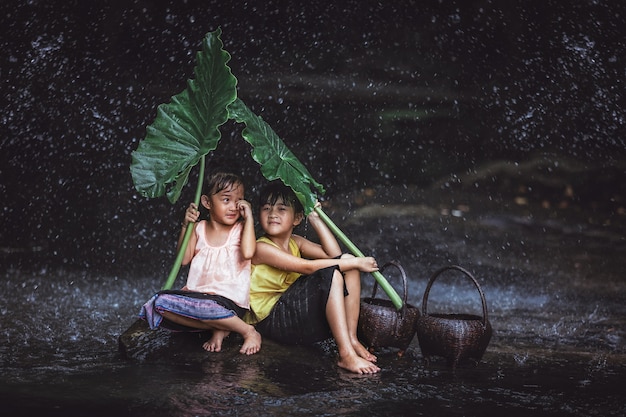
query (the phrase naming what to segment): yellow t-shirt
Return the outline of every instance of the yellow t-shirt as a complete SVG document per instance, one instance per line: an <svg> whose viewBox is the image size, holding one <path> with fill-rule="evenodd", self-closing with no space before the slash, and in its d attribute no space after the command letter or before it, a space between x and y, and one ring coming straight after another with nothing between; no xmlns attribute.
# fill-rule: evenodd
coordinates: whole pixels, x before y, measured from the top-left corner
<svg viewBox="0 0 626 417"><path fill-rule="evenodd" d="M250 324L255 324L266 318L283 293L302 275L300 273L283 271L268 265L263 264L255 265L253 263L252 267L250 285L250 310L244 317L244 321ZM300 251L295 240L290 239L289 244L289 251L294 256L301 257ZM263 236L256 241L267 243L277 247L269 238Z"/></svg>

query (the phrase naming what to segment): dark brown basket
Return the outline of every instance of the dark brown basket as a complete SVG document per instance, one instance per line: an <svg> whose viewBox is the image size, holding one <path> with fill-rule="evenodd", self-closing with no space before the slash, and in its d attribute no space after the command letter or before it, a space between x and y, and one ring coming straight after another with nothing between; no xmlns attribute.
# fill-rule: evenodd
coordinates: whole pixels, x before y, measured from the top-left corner
<svg viewBox="0 0 626 417"><path fill-rule="evenodd" d="M402 356L410 344L416 332L417 320L420 316L419 309L407 303L407 278L404 270L397 261L391 261L380 268L381 272L389 266L395 266L401 273L403 280L403 305L399 311L390 300L375 298L378 286L375 281L371 298L362 298L360 306L360 313L358 327L359 335L372 352L375 348L388 347L399 348L398 356Z"/></svg>
<svg viewBox="0 0 626 417"><path fill-rule="evenodd" d="M492 335L492 328L488 320L486 300L482 290L476 279L466 270L459 266L454 265L438 269L430 279L424 294L422 308L422 316L418 319L417 332L419 344L426 363L429 364L431 356L439 356L445 358L448 366L454 369L461 362L468 359L474 359L476 364L480 362ZM427 314L427 308L428 296L432 285L439 275L447 270L457 270L462 272L473 281L480 295L482 302L483 316L464 314Z"/></svg>

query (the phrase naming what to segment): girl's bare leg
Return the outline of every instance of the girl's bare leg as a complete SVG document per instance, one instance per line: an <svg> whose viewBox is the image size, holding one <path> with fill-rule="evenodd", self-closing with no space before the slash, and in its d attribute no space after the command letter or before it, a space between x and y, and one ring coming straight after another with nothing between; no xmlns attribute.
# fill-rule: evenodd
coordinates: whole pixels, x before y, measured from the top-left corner
<svg viewBox="0 0 626 417"><path fill-rule="evenodd" d="M241 334L244 339L244 342L239 352L243 354L251 355L257 353L260 349L262 340L261 336L254 327L244 322L238 317L234 316L226 319L201 321L182 316L167 311L162 313L162 316L173 322L190 327L206 330L213 330L217 332L222 331L218 335L223 335L219 343L220 345L219 349L221 350L221 342L225 336L224 332L228 332L232 331ZM206 343L210 343L216 336L214 331L213 337ZM220 350L212 350L216 352Z"/></svg>
<svg viewBox="0 0 626 417"><path fill-rule="evenodd" d="M261 336L252 325L246 323L238 317L234 316L226 319L216 320L212 322L218 330L224 330L233 331L240 334L243 337L244 341L239 352L243 354L249 355L257 353L260 349L262 340Z"/></svg>
<svg viewBox="0 0 626 417"><path fill-rule="evenodd" d="M326 308L326 315L333 335L337 344L339 355L338 366L355 373L364 374L378 373L380 368L370 361L360 356L353 347L348 328L344 299L344 292L343 287L344 283L342 274L337 269L334 273L329 296Z"/></svg>
<svg viewBox="0 0 626 417"><path fill-rule="evenodd" d="M360 272L357 270L349 270L344 275L345 284L348 291L348 296L344 297L344 301L346 313L346 320L351 343L357 354L363 358L371 362L376 362L377 358L375 355L368 351L366 347L360 342L357 336L358 323L360 308L361 285L360 280Z"/></svg>
<svg viewBox="0 0 626 417"><path fill-rule="evenodd" d="M204 322L199 320L193 319L175 314L168 311L165 311L161 313L162 316L172 322L189 327L194 328L205 330L211 330L214 328L210 324L210 322Z"/></svg>

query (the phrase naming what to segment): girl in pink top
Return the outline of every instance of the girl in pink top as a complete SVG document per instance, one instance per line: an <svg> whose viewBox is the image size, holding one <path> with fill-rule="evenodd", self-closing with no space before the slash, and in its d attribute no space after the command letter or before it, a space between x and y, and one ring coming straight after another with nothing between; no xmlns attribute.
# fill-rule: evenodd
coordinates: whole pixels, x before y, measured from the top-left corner
<svg viewBox="0 0 626 417"><path fill-rule="evenodd" d="M207 186L209 193L201 196L201 205L209 211L209 219L198 221L200 213L194 202L187 208L178 243L179 248L182 243L186 228L194 223L194 229L183 257L182 265L190 264L186 286L179 290L165 290L158 293L141 308L140 317L146 319L152 329L160 326L172 330L212 330L212 337L202 346L207 351L220 352L224 338L232 331L241 334L244 340L240 352L249 355L260 351L261 337L254 327L244 322L241 318L249 308L249 295L251 260L256 248L256 240L251 205L244 199L244 184L236 174L218 173L210 177Z"/></svg>

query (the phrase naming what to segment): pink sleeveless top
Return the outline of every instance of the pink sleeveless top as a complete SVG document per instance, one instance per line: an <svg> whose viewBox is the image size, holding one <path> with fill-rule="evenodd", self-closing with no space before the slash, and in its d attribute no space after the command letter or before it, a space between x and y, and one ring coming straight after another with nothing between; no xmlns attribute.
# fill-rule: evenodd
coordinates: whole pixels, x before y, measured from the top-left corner
<svg viewBox="0 0 626 417"><path fill-rule="evenodd" d="M241 307L249 309L249 297L251 261L243 258L240 249L241 236L243 228L243 222L238 222L233 226L225 243L219 247L210 246L206 239L206 231L207 221L199 221L194 228L197 238L196 250L190 265L186 286L188 290L218 295L228 298Z"/></svg>

